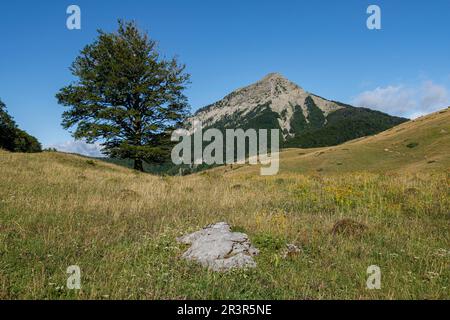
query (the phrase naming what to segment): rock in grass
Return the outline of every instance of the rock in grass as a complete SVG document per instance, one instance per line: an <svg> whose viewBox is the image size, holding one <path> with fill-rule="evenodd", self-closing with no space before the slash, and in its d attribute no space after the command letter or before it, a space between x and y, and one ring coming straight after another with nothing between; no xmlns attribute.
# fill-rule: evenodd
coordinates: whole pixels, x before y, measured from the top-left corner
<svg viewBox="0 0 450 320"><path fill-rule="evenodd" d="M296 245L292 244L288 244L287 243L286 248L283 253L283 258L292 258L296 256L298 256L301 251Z"/></svg>
<svg viewBox="0 0 450 320"><path fill-rule="evenodd" d="M257 267L253 257L259 253L258 249L252 246L247 235L239 232L232 232L229 224L225 222L220 222L208 226L203 229L176 239L182 243L191 245L191 247L184 253L182 257L188 260L198 261L201 265L209 268L214 271L227 271L231 269L241 268L241 269Z"/></svg>

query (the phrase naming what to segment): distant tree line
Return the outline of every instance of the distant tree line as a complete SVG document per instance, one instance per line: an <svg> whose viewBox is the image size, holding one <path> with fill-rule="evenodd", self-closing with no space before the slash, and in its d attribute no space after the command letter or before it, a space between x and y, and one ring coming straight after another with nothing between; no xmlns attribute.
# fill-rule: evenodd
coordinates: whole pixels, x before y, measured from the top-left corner
<svg viewBox="0 0 450 320"><path fill-rule="evenodd" d="M26 152L24 153L40 152L42 151L42 147L38 140L24 131L19 129L17 125L13 119L7 112L5 104L0 100L0 148L13 152Z"/></svg>

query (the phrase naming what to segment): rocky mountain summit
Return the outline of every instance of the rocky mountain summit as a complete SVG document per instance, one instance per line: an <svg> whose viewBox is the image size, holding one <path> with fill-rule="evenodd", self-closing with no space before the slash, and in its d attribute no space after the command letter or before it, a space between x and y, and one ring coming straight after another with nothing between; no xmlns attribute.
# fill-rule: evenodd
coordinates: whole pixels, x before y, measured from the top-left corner
<svg viewBox="0 0 450 320"><path fill-rule="evenodd" d="M200 120L205 128L232 129L238 128L249 129L281 129L285 146L306 147L324 146L338 144L355 138L380 132L407 120L402 118L393 117L384 113L364 108L358 108L338 102L325 99L317 95L307 92L301 87L287 79L278 73L270 73L258 82L232 92L219 101L198 110L189 121Z"/></svg>

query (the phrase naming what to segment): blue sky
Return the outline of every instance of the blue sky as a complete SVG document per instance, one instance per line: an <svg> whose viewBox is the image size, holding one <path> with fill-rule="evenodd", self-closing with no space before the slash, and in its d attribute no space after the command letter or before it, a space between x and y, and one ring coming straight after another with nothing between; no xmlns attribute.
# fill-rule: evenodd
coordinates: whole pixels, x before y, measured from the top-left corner
<svg viewBox="0 0 450 320"><path fill-rule="evenodd" d="M383 1L377 0L313 1L217 0L213 1L189 0L155 1L129 0L89 1L79 0L15 1L0 1L0 96L20 127L34 135L46 146L57 146L63 150L92 154L97 148L73 142L69 133L60 127L62 107L58 105L54 95L59 89L74 80L68 68L81 49L96 38L96 30L115 31L118 18L134 20L158 42L160 51L169 57L176 54L192 75L192 83L187 93L193 111L217 100L233 90L256 81L269 72L279 72L309 91L330 99L366 106L393 114L415 117L449 105L450 79L450 0L420 1ZM67 30L66 25L66 9L71 3L81 7L81 30ZM381 7L382 30L370 30L366 28L367 8L372 3Z"/></svg>

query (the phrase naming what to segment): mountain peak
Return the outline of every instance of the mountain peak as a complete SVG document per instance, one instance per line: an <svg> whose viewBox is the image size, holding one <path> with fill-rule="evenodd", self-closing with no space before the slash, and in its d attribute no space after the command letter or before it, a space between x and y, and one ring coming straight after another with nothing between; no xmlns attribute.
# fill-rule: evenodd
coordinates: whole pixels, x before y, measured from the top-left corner
<svg viewBox="0 0 450 320"><path fill-rule="evenodd" d="M279 73L269 73L259 81L234 91L215 103L200 109L196 113L188 122L195 120L201 121L204 127L227 128L262 128L266 129L277 128L281 130L284 141L301 141L297 139L304 139L308 140L305 144L309 146L316 146L324 142L319 139L315 140L310 137L312 130L325 130L326 134L327 144L340 139L347 139L347 136L332 138L337 134L333 131L336 127L343 128L350 125L348 118L354 117L357 125L367 122L365 117L374 117L373 123L364 128L351 134L351 138L361 137L361 133L369 133L377 132L388 127L392 124L396 124L398 119L384 115L375 114L371 111L360 109L325 99L319 96L309 93ZM329 114L339 112L334 116L329 118ZM298 138L304 134L304 138Z"/></svg>
<svg viewBox="0 0 450 320"><path fill-rule="evenodd" d="M205 126L213 126L219 122L229 122L230 118L246 120L251 115L259 115L268 111L272 113L272 115L277 114L275 121L283 131L283 136L290 135L293 130L291 126L294 115L299 112L302 114L305 122L309 123L310 119L309 114L311 101L325 117L332 112L342 108L340 105L317 96L312 95L301 88L301 87L287 79L279 73L270 73L257 82L236 90L226 96L221 100L198 110L194 117L202 122Z"/></svg>
<svg viewBox="0 0 450 320"><path fill-rule="evenodd" d="M281 73L276 72L272 72L263 77L261 81L267 81L276 80L280 79L287 80Z"/></svg>
<svg viewBox="0 0 450 320"><path fill-rule="evenodd" d="M276 72L273 72L268 74L261 79L261 80L254 84L255 85L262 85L267 88L270 88L273 94L273 90L280 92L280 90L275 90L279 87L283 91L290 91L294 90L297 91L306 92L300 86L294 83L285 77L280 73Z"/></svg>

